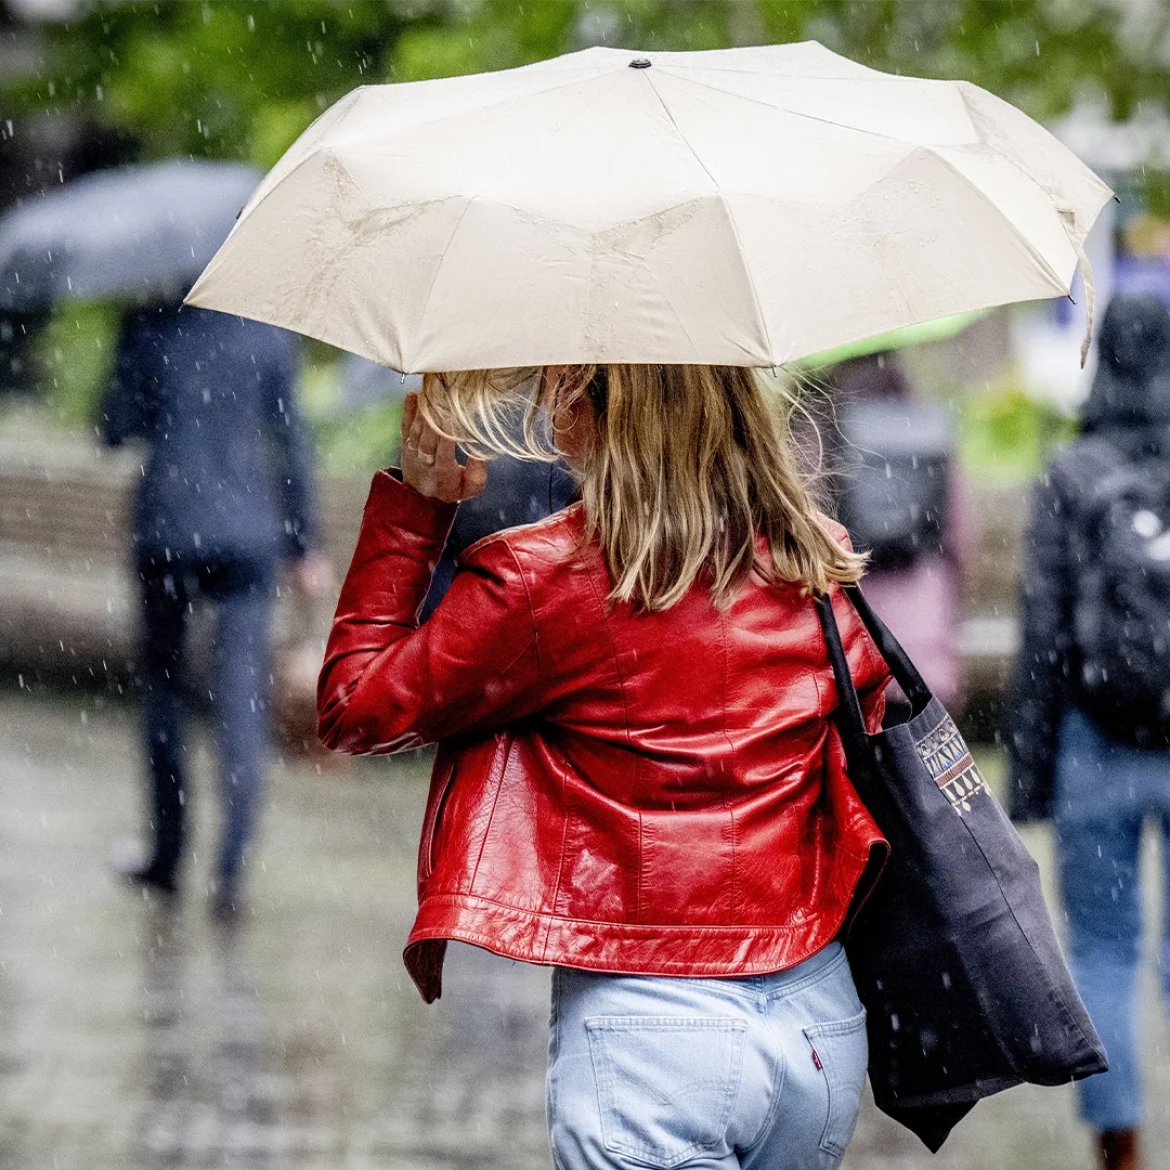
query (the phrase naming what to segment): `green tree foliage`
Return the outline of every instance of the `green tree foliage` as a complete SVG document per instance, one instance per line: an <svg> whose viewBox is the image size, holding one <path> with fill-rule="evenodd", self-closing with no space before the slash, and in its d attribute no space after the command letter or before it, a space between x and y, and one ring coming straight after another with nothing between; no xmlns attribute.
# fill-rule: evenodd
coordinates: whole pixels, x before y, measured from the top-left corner
<svg viewBox="0 0 1170 1170"><path fill-rule="evenodd" d="M147 157L186 154L244 158L269 166L318 112L357 84L431 77L510 67L597 43L645 49L695 49L812 38L878 69L910 74L967 78L996 92L1042 120L1056 116L1082 95L1101 96L1117 117L1129 117L1142 102L1164 105L1170 92L1170 7L1158 0L614 0L433 0L411 4L369 0L167 0L111 4L98 2L78 22L44 28L38 72L0 80L3 106L14 115L72 107L79 115L136 133Z"/></svg>
<svg viewBox="0 0 1170 1170"><path fill-rule="evenodd" d="M161 3L97 4L79 24L48 26L43 33L43 66L37 75L14 79L7 84L7 105L18 112L69 107L88 119L128 129L141 139L147 158L181 154L249 158L262 164L271 163L320 110L362 81L384 80L386 46L396 38L401 22L392 7L363 3L341 6L317 0L289 0L283 3L203 3L169 0Z"/></svg>

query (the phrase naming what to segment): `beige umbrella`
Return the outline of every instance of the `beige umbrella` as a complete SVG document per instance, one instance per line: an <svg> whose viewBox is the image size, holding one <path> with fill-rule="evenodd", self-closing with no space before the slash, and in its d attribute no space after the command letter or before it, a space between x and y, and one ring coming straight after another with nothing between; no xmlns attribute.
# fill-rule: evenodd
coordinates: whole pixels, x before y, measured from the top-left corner
<svg viewBox="0 0 1170 1170"><path fill-rule="evenodd" d="M892 329L991 305L1068 294L1086 233L1111 191L1056 139L1018 110L971 84L882 75L811 42L720 51L651 54L597 47L511 71L357 89L307 129L262 183L188 298L191 303L283 325L404 371L418 371L589 362L721 363L769 367Z"/></svg>

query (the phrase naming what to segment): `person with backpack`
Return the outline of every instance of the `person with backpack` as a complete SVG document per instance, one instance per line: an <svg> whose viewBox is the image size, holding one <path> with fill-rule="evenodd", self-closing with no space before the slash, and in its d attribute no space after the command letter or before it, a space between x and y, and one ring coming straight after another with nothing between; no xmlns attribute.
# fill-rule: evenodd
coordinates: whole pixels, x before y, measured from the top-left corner
<svg viewBox="0 0 1170 1170"><path fill-rule="evenodd" d="M1110 1072L1079 1083L1081 1114L1095 1132L1104 1170L1134 1170L1141 1165L1137 1140L1142 1114L1136 1003L1142 912L1139 883L1139 852L1144 821L1156 817L1170 845L1170 311L1156 295L1123 295L1111 301L1098 336L1099 363L1081 421L1081 436L1051 461L1036 488L1025 546L1021 604L1021 633L1008 742L1011 769L1010 810L1019 822L1052 817L1073 974L1108 1051ZM1170 942L1162 941L1163 992L1170 995Z"/></svg>
<svg viewBox="0 0 1170 1170"><path fill-rule="evenodd" d="M837 516L847 529L854 547L869 554L866 579L866 596L914 661L933 691L950 711L958 711L961 695L958 603L961 574L959 498L953 420L946 405L916 399L894 352L885 352L843 362L835 372L837 431L830 461ZM886 706L892 722L902 721L907 714L893 687Z"/></svg>

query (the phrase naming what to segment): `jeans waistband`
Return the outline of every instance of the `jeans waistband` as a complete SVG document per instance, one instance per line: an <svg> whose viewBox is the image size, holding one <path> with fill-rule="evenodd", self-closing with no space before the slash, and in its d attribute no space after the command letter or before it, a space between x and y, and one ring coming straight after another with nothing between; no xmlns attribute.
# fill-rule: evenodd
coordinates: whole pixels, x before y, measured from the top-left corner
<svg viewBox="0 0 1170 1170"><path fill-rule="evenodd" d="M774 973L701 980L731 991L740 990L747 994L772 998L789 995L829 975L847 961L844 948L839 941L833 941L820 951L792 967Z"/></svg>

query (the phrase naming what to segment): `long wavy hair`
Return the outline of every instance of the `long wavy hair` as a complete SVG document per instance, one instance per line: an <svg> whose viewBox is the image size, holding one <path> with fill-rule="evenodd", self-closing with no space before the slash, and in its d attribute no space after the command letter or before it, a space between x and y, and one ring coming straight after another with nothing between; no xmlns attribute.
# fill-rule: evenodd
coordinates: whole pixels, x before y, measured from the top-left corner
<svg viewBox="0 0 1170 1170"><path fill-rule="evenodd" d="M589 439L579 470L586 521L585 540L599 542L613 583L611 598L647 611L666 610L684 597L697 580L708 586L716 604L725 607L753 571L770 583L789 582L820 593L832 582L858 581L866 559L843 548L826 529L799 467L789 435L792 398L764 389L754 372L742 367L690 365L566 366L548 401L541 400L539 371L476 371L426 375L419 404L426 421L479 457L502 455L549 461L560 457L548 413L572 417L588 403Z"/></svg>

